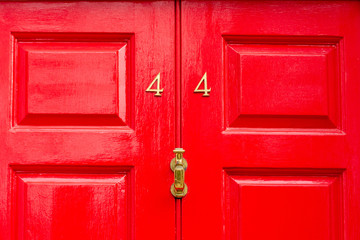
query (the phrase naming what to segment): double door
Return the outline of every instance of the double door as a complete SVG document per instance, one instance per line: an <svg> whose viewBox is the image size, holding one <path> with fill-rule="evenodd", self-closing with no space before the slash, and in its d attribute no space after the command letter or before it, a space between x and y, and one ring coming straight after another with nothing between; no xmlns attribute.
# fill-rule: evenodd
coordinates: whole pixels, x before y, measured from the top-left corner
<svg viewBox="0 0 360 240"><path fill-rule="evenodd" d="M360 115L358 110L360 91L360 47L360 1L101 1L97 2L71 1L7 1L0 4L0 239L22 240L27 239L166 239L317 240L359 240L360 206ZM185 148L184 156L188 164L185 175L188 192L184 199L174 198L169 189L175 179L169 163L174 157L173 148Z"/></svg>

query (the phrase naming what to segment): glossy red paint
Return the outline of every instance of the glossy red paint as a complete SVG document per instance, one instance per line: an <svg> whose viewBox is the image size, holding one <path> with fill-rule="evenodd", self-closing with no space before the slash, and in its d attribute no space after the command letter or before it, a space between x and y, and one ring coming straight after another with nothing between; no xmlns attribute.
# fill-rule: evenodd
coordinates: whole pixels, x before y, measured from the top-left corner
<svg viewBox="0 0 360 240"><path fill-rule="evenodd" d="M189 165L186 175L189 193L183 200L183 239L272 240L330 240L359 239L360 206L359 173L360 114L358 110L360 50L359 46L360 2L356 1L191 1L183 0L182 5L182 21L183 143ZM210 97L192 93L206 71Z"/></svg>
<svg viewBox="0 0 360 240"><path fill-rule="evenodd" d="M360 114L358 110L360 63L360 1L170 1L37 1L2 1L0 7L0 240L40 239L148 239L305 240L358 240L360 217L360 149ZM190 192L183 200L174 200L169 190L174 177L169 167L174 147L184 147L188 166L185 180ZM154 93L145 91L160 72L162 97L154 97ZM207 77L208 97L193 92L203 77Z"/></svg>
<svg viewBox="0 0 360 240"><path fill-rule="evenodd" d="M148 239L155 235L157 239L173 239L175 222L174 200L169 190L173 180L169 166L175 144L175 85L174 81L175 37L175 17L174 2L169 1L153 2L92 2L76 1L30 2L0 2L0 74L1 78L0 93L1 148L0 161L0 239ZM161 87L166 90L159 99L144 91L159 72L161 75Z"/></svg>

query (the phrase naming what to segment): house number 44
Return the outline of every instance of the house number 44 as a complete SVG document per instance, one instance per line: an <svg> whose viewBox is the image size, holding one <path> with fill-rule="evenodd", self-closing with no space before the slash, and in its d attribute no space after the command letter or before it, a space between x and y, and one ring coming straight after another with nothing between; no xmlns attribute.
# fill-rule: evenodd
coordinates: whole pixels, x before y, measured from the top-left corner
<svg viewBox="0 0 360 240"><path fill-rule="evenodd" d="M205 73L196 87L194 91L194 93L203 93L203 97L209 97L210 95L211 88L208 89L207 80L207 74L205 71ZM146 92L153 92L156 94L153 96L161 97L161 93L165 90L160 88L160 72L150 84L146 90ZM156 82L156 88L153 87L153 84L154 86ZM203 83L203 87L202 89L200 88Z"/></svg>

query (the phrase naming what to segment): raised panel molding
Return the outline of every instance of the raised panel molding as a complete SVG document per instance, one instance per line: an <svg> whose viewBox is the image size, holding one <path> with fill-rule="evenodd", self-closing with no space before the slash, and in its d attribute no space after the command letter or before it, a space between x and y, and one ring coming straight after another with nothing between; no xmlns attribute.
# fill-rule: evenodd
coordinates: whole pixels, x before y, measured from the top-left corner
<svg viewBox="0 0 360 240"><path fill-rule="evenodd" d="M283 36L276 37L266 36L224 36L225 68L225 128L232 129L276 129L276 131L288 131L292 129L298 131L312 131L316 129L333 131L334 130L342 130L342 103L341 94L342 83L341 68L341 37L317 37Z"/></svg>
<svg viewBox="0 0 360 240"><path fill-rule="evenodd" d="M343 225L344 197L343 176L345 172L341 169L291 169L225 169L224 174L224 207L225 231L226 239L233 240L238 239L297 240L342 240L344 236Z"/></svg>
<svg viewBox="0 0 360 240"><path fill-rule="evenodd" d="M79 34L71 33L13 33L14 49L14 86L13 127L37 127L41 126L52 127L62 127L66 126L77 127L132 127L131 117L132 73L132 34L88 33Z"/></svg>
<svg viewBox="0 0 360 240"><path fill-rule="evenodd" d="M10 168L12 185L11 194L11 201L13 221L13 228L12 239L130 239L133 226L132 222L133 210L133 189L132 168L117 166L63 166L15 165Z"/></svg>

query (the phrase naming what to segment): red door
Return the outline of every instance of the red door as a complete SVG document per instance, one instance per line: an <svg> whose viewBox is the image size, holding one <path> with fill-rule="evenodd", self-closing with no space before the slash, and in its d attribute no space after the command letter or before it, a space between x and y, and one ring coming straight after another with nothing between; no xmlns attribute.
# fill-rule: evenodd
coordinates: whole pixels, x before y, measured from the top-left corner
<svg viewBox="0 0 360 240"><path fill-rule="evenodd" d="M168 161L173 157L175 112L174 107L174 62L175 44L174 3L170 1L154 2L67 2L1 2L0 7L0 130L0 239L44 239L147 239L151 236L166 240L174 238L174 201L169 191L172 179ZM144 92L159 73L161 78L160 87L164 89L160 97L154 97L153 92Z"/></svg>
<svg viewBox="0 0 360 240"><path fill-rule="evenodd" d="M359 70L360 58L360 3L356 1L189 1L182 1L183 142L189 166L185 178L190 191L183 201L183 239L280 240L328 240L359 239L360 207L360 158Z"/></svg>
<svg viewBox="0 0 360 240"><path fill-rule="evenodd" d="M0 239L16 240L31 239L164 239L319 240L356 240L360 238L358 227L360 220L360 151L360 115L357 110L359 94L360 64L360 3L356 1L181 1L123 1L86 2L82 1L26 2L7 1L0 4ZM183 146L188 164L186 181L189 191L183 201L174 201L169 189L174 180L169 165L175 147Z"/></svg>

